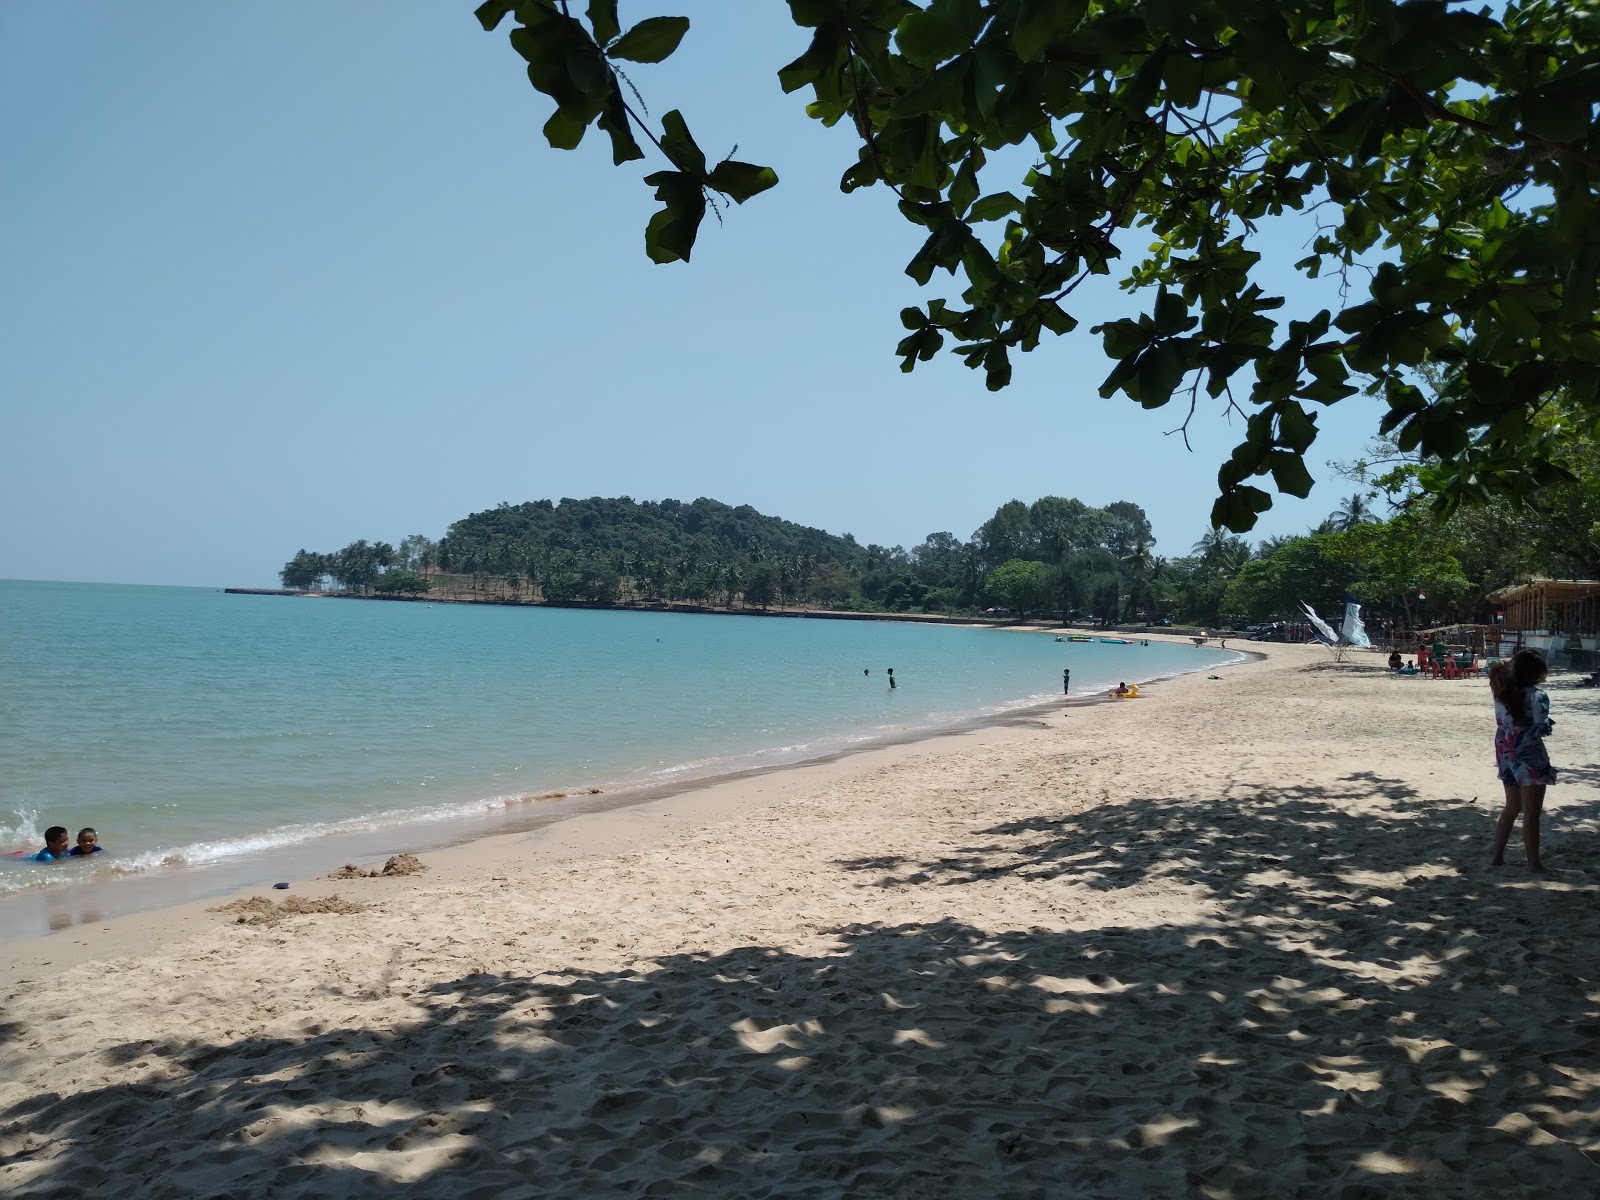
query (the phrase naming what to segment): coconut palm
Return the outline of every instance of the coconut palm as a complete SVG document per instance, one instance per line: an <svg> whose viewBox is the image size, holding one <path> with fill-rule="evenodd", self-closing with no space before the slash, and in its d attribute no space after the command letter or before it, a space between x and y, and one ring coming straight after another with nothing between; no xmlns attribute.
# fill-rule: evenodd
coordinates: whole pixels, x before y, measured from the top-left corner
<svg viewBox="0 0 1600 1200"><path fill-rule="evenodd" d="M1217 528L1208 531L1193 545L1191 553L1202 561L1212 571L1223 574L1232 574L1250 557L1250 549L1241 537L1227 534Z"/></svg>
<svg viewBox="0 0 1600 1200"><path fill-rule="evenodd" d="M1380 519L1371 506L1369 499L1359 494L1352 494L1334 512L1330 513L1326 523L1333 532L1347 532L1364 524L1375 523Z"/></svg>

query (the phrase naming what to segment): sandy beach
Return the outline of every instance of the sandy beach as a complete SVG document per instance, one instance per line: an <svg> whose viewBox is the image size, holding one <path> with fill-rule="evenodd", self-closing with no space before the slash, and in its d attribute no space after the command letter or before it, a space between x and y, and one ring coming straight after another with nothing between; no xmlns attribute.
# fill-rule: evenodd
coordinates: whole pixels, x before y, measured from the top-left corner
<svg viewBox="0 0 1600 1200"><path fill-rule="evenodd" d="M1270 646L1265 661L1156 684L1143 695L739 780L423 856L423 873L296 881L290 891L141 915L5 947L0 1022L0 1191L7 1195L508 1197L709 1194L748 1196L1582 1196L1600 1193L1600 765L1600 696L1555 681L1552 756L1566 774L1546 805L1546 879L1528 874L1515 835L1503 869L1487 866L1498 787L1486 683L1392 678L1374 657L1336 667L1319 647Z"/></svg>

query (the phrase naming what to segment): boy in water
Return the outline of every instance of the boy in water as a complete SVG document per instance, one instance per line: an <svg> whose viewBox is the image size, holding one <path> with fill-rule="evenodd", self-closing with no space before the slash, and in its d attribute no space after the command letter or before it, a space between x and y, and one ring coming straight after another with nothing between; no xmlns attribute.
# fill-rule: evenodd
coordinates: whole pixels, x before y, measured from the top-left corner
<svg viewBox="0 0 1600 1200"><path fill-rule="evenodd" d="M60 825L49 827L45 832L46 847L31 857L33 862L51 862L61 860L68 857L68 830Z"/></svg>
<svg viewBox="0 0 1600 1200"><path fill-rule="evenodd" d="M96 831L90 827L85 827L79 831L76 840L77 844L68 852L70 856L88 856L96 853L103 852L103 847L99 845Z"/></svg>

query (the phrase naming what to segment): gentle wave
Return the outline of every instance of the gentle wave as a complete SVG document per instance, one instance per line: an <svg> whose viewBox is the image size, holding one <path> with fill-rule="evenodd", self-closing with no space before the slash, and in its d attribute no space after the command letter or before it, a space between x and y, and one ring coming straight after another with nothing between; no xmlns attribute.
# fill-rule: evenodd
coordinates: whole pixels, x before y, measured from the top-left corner
<svg viewBox="0 0 1600 1200"><path fill-rule="evenodd" d="M478 799L418 807L391 807L333 821L282 825L257 834L193 842L122 857L107 854L89 864L70 862L53 871L50 865L10 860L0 872L0 894L81 883L89 875L101 878L183 868L203 868L334 837L415 827L422 841L429 841L425 826L492 814L525 806L711 780L748 771L792 765L907 738L915 738L1029 710L1060 699L1056 693L1045 693L961 712L941 712L924 722L877 726L866 731L776 745L752 752L708 756L641 770L595 783L543 791L492 794ZM36 848L43 843L36 811L15 812L16 824L0 825L0 845ZM1073 699L1081 700L1109 694L1112 684L1075 691ZM1174 671L1138 679L1141 684L1171 679L1192 672ZM1227 661L1233 663L1246 661L1242 654Z"/></svg>
<svg viewBox="0 0 1600 1200"><path fill-rule="evenodd" d="M1071 667L1075 701L1126 678L1148 679L1213 665L1236 655L1165 645L1060 644L1042 635L877 622L761 621L665 614L392 605L312 605L186 589L0 584L0 676L7 684L0 734L0 848L38 845L45 825L97 826L108 853L56 866L0 858L0 894L113 878L130 884L95 890L105 912L125 902L108 896L188 894L277 879L346 853L355 861L536 825L583 806L569 795L596 786L611 794L587 806L628 803L631 794L805 761L992 719L1055 700L1062 667ZM901 687L886 686L890 664Z"/></svg>

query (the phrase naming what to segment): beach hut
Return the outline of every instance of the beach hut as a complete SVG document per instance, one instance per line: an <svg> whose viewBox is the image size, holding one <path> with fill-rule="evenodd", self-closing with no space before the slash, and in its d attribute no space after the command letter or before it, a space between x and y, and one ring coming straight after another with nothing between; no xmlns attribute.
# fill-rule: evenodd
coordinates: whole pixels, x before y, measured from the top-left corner
<svg viewBox="0 0 1600 1200"><path fill-rule="evenodd" d="M1536 578L1491 592L1487 598L1501 614L1497 624L1499 645L1494 654L1502 657L1524 646L1542 651L1554 666L1591 667L1600 633L1600 581Z"/></svg>

